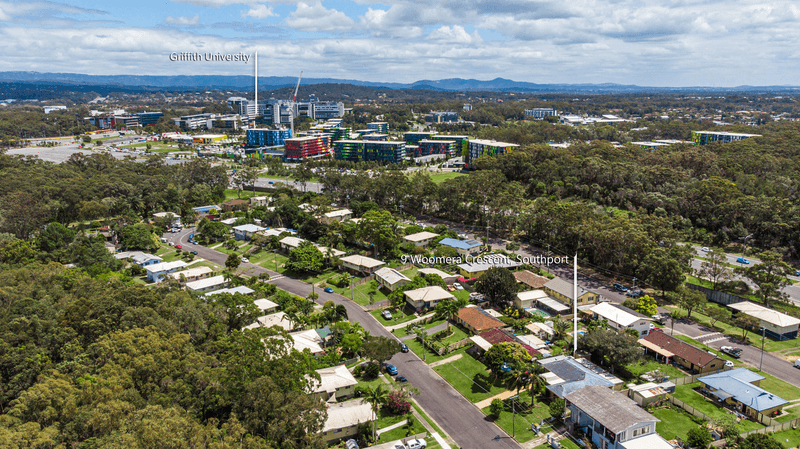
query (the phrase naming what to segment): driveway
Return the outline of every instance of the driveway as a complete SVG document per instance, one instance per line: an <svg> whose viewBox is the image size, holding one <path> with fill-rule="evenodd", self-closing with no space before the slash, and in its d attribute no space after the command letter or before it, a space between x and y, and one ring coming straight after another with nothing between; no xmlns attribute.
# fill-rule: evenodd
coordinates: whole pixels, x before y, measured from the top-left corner
<svg viewBox="0 0 800 449"><path fill-rule="evenodd" d="M415 398L433 420L463 449L520 449L520 445L493 423L478 409L445 381L431 368L412 352L396 354L389 362L395 365L398 369L420 393ZM333 300L335 304L345 305L349 321L358 322L373 335L397 339L379 323L375 318L349 299L336 293L327 293L319 291L318 303L322 304L326 301ZM302 297L307 297L312 289L311 285L299 280L287 278L273 271L254 264L244 263L240 266L248 269L252 275L267 273L275 280L269 281L279 288ZM196 250L200 257L222 266L227 258L226 254L201 246L188 243L188 235L194 232L193 227L177 233L167 233L162 236L169 241L182 244L187 249Z"/></svg>

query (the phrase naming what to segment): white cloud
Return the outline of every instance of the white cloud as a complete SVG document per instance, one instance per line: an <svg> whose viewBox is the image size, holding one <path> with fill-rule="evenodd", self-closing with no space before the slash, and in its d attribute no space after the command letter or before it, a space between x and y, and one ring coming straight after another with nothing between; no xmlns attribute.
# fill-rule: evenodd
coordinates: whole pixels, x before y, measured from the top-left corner
<svg viewBox="0 0 800 449"><path fill-rule="evenodd" d="M429 34L428 39L435 40L442 42L461 44L479 44L483 42L483 40L476 29L472 34L467 33L463 27L458 25L452 26L454 27L443 26L433 31Z"/></svg>
<svg viewBox="0 0 800 449"><path fill-rule="evenodd" d="M238 0L173 0L174 2L179 3L187 4L195 6L208 7L218 8L224 6L236 4L242 4L251 3L246 1Z"/></svg>
<svg viewBox="0 0 800 449"><path fill-rule="evenodd" d="M3 22L11 21L12 19L12 17L10 15L6 14L2 8L0 8L0 21L5 21Z"/></svg>
<svg viewBox="0 0 800 449"><path fill-rule="evenodd" d="M299 3L296 10L286 19L286 24L291 27L298 30L310 32L323 32L350 31L356 23L342 12L334 9L327 9L319 2L312 5L304 3Z"/></svg>
<svg viewBox="0 0 800 449"><path fill-rule="evenodd" d="M268 7L263 4L258 4L253 6L250 10L242 14L242 17L252 17L258 19L264 19L270 17L279 16L273 12L272 7Z"/></svg>
<svg viewBox="0 0 800 449"><path fill-rule="evenodd" d="M199 15L196 15L192 17L185 17L181 16L177 17L169 16L164 20L165 23L173 25L197 25L200 19Z"/></svg>

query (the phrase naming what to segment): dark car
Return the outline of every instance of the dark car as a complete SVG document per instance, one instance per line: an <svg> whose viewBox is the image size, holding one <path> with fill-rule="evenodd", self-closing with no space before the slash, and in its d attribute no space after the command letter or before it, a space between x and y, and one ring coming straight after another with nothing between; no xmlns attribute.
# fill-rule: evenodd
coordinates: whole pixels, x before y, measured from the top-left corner
<svg viewBox="0 0 800 449"><path fill-rule="evenodd" d="M643 291L639 290L628 290L630 291L626 292L626 296L634 298L638 298L646 295L645 294Z"/></svg>
<svg viewBox="0 0 800 449"><path fill-rule="evenodd" d="M198 252L194 250L190 252L190 253L194 255L198 255Z"/></svg>
<svg viewBox="0 0 800 449"><path fill-rule="evenodd" d="M401 352L404 353L408 353L409 351L409 350L408 346L404 343L401 342L400 344Z"/></svg>
<svg viewBox="0 0 800 449"><path fill-rule="evenodd" d="M406 383L409 381L403 376L397 376L396 379L397 382Z"/></svg>
<svg viewBox="0 0 800 449"><path fill-rule="evenodd" d="M628 290L628 288L621 284L617 283L613 285L613 287L614 289L621 292L627 292Z"/></svg>

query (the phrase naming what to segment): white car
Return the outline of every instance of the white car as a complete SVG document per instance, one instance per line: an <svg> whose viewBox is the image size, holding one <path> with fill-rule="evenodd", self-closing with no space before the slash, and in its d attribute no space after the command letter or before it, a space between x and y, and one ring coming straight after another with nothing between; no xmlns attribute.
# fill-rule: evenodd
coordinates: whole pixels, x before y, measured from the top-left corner
<svg viewBox="0 0 800 449"><path fill-rule="evenodd" d="M427 445L424 439L413 439L406 442L408 449L421 449L426 448Z"/></svg>
<svg viewBox="0 0 800 449"><path fill-rule="evenodd" d="M249 259L245 257L243 257L242 256L241 261L245 263L249 263Z"/></svg>
<svg viewBox="0 0 800 449"><path fill-rule="evenodd" d="M702 247L701 250L703 252L708 252L710 251L708 247Z"/></svg>
<svg viewBox="0 0 800 449"><path fill-rule="evenodd" d="M457 283L457 282L453 284L453 287L457 289L458 290L463 290L463 286L459 283Z"/></svg>
<svg viewBox="0 0 800 449"><path fill-rule="evenodd" d="M728 360L726 360L724 364L727 367L734 367L734 363L732 361Z"/></svg>

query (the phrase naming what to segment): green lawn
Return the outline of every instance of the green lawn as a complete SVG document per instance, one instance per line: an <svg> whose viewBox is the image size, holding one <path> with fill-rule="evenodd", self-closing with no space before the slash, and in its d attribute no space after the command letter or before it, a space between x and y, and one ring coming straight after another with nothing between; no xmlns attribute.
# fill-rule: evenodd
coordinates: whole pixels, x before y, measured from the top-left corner
<svg viewBox="0 0 800 449"><path fill-rule="evenodd" d="M625 370L631 374L631 380L638 381L644 381L639 377L643 374L657 370L661 372L664 376L668 376L671 378L682 377L686 376L686 373L671 365L662 364L654 360L650 360L645 363L630 364L625 366Z"/></svg>
<svg viewBox="0 0 800 449"><path fill-rule="evenodd" d="M512 411L511 402L508 400L504 401L505 407L499 418L493 421L496 424L502 428L510 435L512 435L512 419L516 420L515 426L516 430L515 435L515 440L521 443L526 442L538 437L531 429L531 424L539 424L541 420L550 418L549 406L539 398L534 406L530 406L530 394L526 391L522 391L514 405L515 415L515 419ZM540 430L544 433L549 432L552 428L549 424L545 424ZM488 416L490 412L490 407L486 407L481 411Z"/></svg>
<svg viewBox="0 0 800 449"><path fill-rule="evenodd" d="M500 381L492 382L492 375L485 365L468 354L465 353L461 358L452 362L434 367L434 370L438 373L469 400L474 403L493 396L494 396L506 390Z"/></svg>
<svg viewBox="0 0 800 449"><path fill-rule="evenodd" d="M384 309L374 310L370 312L382 325L389 326L399 324L412 320L418 317L416 314L414 309L406 305L405 307L391 311L392 315L392 320L387 320L381 315Z"/></svg>
<svg viewBox="0 0 800 449"><path fill-rule="evenodd" d="M427 431L417 418L411 416L413 423L410 429L405 425L399 427L391 430L380 435L380 442L388 442L404 438L408 436L422 433ZM388 409L387 411L387 415L399 418L396 422L402 421L405 417L404 415L396 416L389 415ZM379 429L381 426L381 420L379 419L378 423ZM426 447L432 447L430 444Z"/></svg>
<svg viewBox="0 0 800 449"><path fill-rule="evenodd" d="M723 408L712 402L699 393L693 390L701 385L698 381L691 384L677 386L674 395L674 397L684 402L703 413L712 419L728 416L727 409ZM743 431L747 431L764 427L759 423L743 419L740 423Z"/></svg>
<svg viewBox="0 0 800 449"><path fill-rule="evenodd" d="M432 328L445 322L445 319L439 319L423 325L421 327L425 330ZM403 337L409 335L405 328L400 328L393 333L398 337ZM418 322L414 324L419 324ZM414 333L413 331L410 333Z"/></svg>
<svg viewBox="0 0 800 449"><path fill-rule="evenodd" d="M800 406L792 406L794 407L785 408L782 410L788 414L783 415L775 419L781 422L786 422L791 421L795 419L800 418ZM789 405L794 405L793 403Z"/></svg>
<svg viewBox="0 0 800 449"><path fill-rule="evenodd" d="M765 372L761 372L755 371L759 374L765 377L759 384L762 388L788 401L800 399L800 388L779 379Z"/></svg>
<svg viewBox="0 0 800 449"><path fill-rule="evenodd" d="M784 447L789 448L793 447L795 448L800 447L800 430L787 430L781 432L775 433L771 436L775 439L781 443Z"/></svg>
<svg viewBox="0 0 800 449"><path fill-rule="evenodd" d="M447 180L463 176L468 176L462 173L456 172L445 172L432 174L429 176L434 183L439 184Z"/></svg>
<svg viewBox="0 0 800 449"><path fill-rule="evenodd" d="M702 422L687 412L676 406L662 408L655 410L652 414L661 421L657 423L656 430L659 435L668 440L676 438L685 441L689 430L700 426Z"/></svg>
<svg viewBox="0 0 800 449"><path fill-rule="evenodd" d="M470 357L465 354L466 347L440 356L428 348L425 349L424 360L428 364L448 358L460 353L464 355L464 357ZM409 347L409 349L422 359L423 357L422 344L416 338L402 341Z"/></svg>

